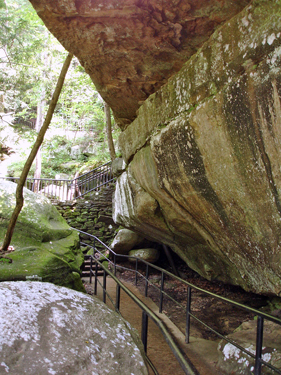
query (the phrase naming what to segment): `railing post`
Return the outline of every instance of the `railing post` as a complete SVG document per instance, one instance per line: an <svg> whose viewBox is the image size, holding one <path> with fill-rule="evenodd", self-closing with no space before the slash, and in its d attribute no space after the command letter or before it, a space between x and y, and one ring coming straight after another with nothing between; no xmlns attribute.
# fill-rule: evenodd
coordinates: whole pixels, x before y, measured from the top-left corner
<svg viewBox="0 0 281 375"><path fill-rule="evenodd" d="M116 311L119 311L120 309L120 286L118 283L116 286L116 302L115 307Z"/></svg>
<svg viewBox="0 0 281 375"><path fill-rule="evenodd" d="M163 299L164 283L164 277L165 275L162 271L161 273L161 284L160 299L159 309L159 313L162 313L163 303Z"/></svg>
<svg viewBox="0 0 281 375"><path fill-rule="evenodd" d="M114 274L116 277L116 254L114 254L114 259L113 257L114 265Z"/></svg>
<svg viewBox="0 0 281 375"><path fill-rule="evenodd" d="M136 259L136 263L135 274L135 284L137 287L138 279L138 259Z"/></svg>
<svg viewBox="0 0 281 375"><path fill-rule="evenodd" d="M97 277L98 267L95 256L95 237L94 239L93 255L93 257L95 261L95 296L97 293ZM91 257L90 272L90 284L91 282L91 273L92 263L92 259Z"/></svg>
<svg viewBox="0 0 281 375"><path fill-rule="evenodd" d="M145 353L147 353L147 342L148 324L148 316L145 311L142 311L142 323L141 338L144 348Z"/></svg>
<svg viewBox="0 0 281 375"><path fill-rule="evenodd" d="M147 263L146 265L146 269L145 284L145 297L147 297L148 287L148 283L149 271L149 267Z"/></svg>
<svg viewBox="0 0 281 375"><path fill-rule="evenodd" d="M260 375L261 373L261 364L262 350L263 334L263 330L264 318L260 316L258 316L257 324L257 328L256 347L256 353L255 362L254 375Z"/></svg>
<svg viewBox="0 0 281 375"><path fill-rule="evenodd" d="M105 271L104 270L103 279L103 302L106 303L106 277L107 275Z"/></svg>
<svg viewBox="0 0 281 375"><path fill-rule="evenodd" d="M92 263L93 259L91 255L90 260L90 284L92 284Z"/></svg>
<svg viewBox="0 0 281 375"><path fill-rule="evenodd" d="M187 301L186 318L186 333L185 342L188 343L189 343L190 329L190 317L191 299L191 288L192 287L188 286L187 293Z"/></svg>
<svg viewBox="0 0 281 375"><path fill-rule="evenodd" d="M94 290L94 294L97 295L97 285L98 269L98 265L96 259L95 262L95 279Z"/></svg>

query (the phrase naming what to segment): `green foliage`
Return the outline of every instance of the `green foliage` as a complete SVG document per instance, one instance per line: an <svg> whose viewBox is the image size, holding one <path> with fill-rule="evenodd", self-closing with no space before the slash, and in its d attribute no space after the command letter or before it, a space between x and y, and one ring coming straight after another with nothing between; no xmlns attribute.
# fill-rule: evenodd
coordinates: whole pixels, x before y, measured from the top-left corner
<svg viewBox="0 0 281 375"><path fill-rule="evenodd" d="M8 172L8 176L11 177L20 177L22 170L24 166L27 155L24 153L23 152L20 156L20 157L17 162L14 162L9 165ZM29 178L33 178L35 168L33 164L28 175Z"/></svg>
<svg viewBox="0 0 281 375"><path fill-rule="evenodd" d="M29 144L34 142L36 133L25 125L37 116L37 106L45 97L47 107L63 60L66 54L63 48L58 42L48 31L33 9L28 0L0 0L0 94L4 95L4 103L5 111L15 113L18 122L13 127L21 140L26 139L28 145L19 155L20 160L10 166L9 175L18 176L30 150ZM49 131L61 133L65 131L66 136L57 136L45 141L42 146L42 177L53 178L59 173L67 173L71 178L78 169L83 173L109 160L109 156L105 133L105 119L103 101L91 80L77 60L73 58ZM78 159L72 160L70 154L71 147L80 144L86 149L93 149L92 153L86 152L81 154ZM119 133L119 129L113 125L113 138L116 139ZM88 134L81 138L81 129ZM33 177L34 167L28 176Z"/></svg>
<svg viewBox="0 0 281 375"><path fill-rule="evenodd" d="M5 105L14 110L20 106L25 96L26 91L36 83L40 79L38 67L39 63L37 58L44 46L43 40L45 27L42 22L35 13L30 3L26 0L7 0L4 8L0 6L0 62L1 66L0 73L0 89L5 95Z"/></svg>

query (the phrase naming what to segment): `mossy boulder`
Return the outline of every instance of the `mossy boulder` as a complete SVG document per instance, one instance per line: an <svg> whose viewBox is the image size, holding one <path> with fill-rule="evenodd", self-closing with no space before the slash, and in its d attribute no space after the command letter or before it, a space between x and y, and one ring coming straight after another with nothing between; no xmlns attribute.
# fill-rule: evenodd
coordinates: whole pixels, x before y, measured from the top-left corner
<svg viewBox="0 0 281 375"><path fill-rule="evenodd" d="M15 250L8 257L12 259L12 263L7 263L3 258L0 262L0 281L7 281L26 280L26 276L32 276L36 275L46 281L59 285L70 287L80 291L84 291L83 285L80 279L80 268L83 262L83 255L80 249L79 238L77 232L71 229L66 222L47 199L24 188L24 206L19 216L14 232L11 243ZM16 184L4 181L0 183L0 239L3 241L7 226L15 204L15 196Z"/></svg>
<svg viewBox="0 0 281 375"><path fill-rule="evenodd" d="M230 343L226 342L225 340L221 340L218 346L218 369L225 374L234 373L238 375L249 375L253 374L254 366L254 359ZM263 335L262 359L280 370L281 368L281 327L274 323L267 320ZM241 326L237 328L235 332L229 335L228 338L245 348L255 356L255 346L257 321L253 320L244 322ZM275 373L269 368L263 366L262 374L269 375Z"/></svg>

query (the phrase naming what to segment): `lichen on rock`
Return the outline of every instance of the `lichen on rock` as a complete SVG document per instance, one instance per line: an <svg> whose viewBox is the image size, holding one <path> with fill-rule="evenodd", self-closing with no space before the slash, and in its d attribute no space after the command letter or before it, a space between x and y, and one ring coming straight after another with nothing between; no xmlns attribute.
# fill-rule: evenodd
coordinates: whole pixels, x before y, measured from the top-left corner
<svg viewBox="0 0 281 375"><path fill-rule="evenodd" d="M74 375L93 374L102 375L106 374L143 375L148 374L144 359L144 353L142 345L137 333L121 316L111 310L97 298L66 288L47 283L26 281L28 282L0 282L0 373L15 375L28 374L32 375L43 374L63 374Z"/></svg>

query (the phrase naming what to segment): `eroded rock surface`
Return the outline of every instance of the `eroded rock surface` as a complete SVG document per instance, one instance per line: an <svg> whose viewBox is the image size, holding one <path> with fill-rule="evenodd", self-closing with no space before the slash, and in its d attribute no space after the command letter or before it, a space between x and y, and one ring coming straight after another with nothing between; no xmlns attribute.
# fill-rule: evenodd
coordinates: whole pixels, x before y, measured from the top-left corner
<svg viewBox="0 0 281 375"><path fill-rule="evenodd" d="M136 117L136 111L144 100L163 85L171 75L178 71L187 60L208 38L217 26L230 18L243 9L251 0L236 1L228 0L148 0L66 0L30 0L38 14L49 29L68 51L74 52L91 77L102 96L112 109L119 124L123 128Z"/></svg>
<svg viewBox="0 0 281 375"><path fill-rule="evenodd" d="M118 223L158 242L166 243L184 259L189 266L208 279L216 279L239 285L245 289L260 293L281 295L281 251L280 247L281 225L281 176L280 172L281 114L281 0L254 0L245 8L248 2L206 1L99 1L32 0L33 5L51 31L67 49L75 53L90 75L104 98L112 108L124 132L120 136L122 155L128 167L118 179L115 195L114 219ZM143 100L136 119L128 125ZM201 46L184 66L184 62ZM156 93L145 99L159 88Z"/></svg>
<svg viewBox="0 0 281 375"><path fill-rule="evenodd" d="M150 96L139 110L137 119L124 130L120 137L123 159L130 165L117 181L115 196L114 220L119 223L159 242L166 243L184 259L189 266L208 279L216 279L240 285L245 289L260 293L281 295L281 174L280 170L281 160L280 148L281 140L281 1L257 1L216 30L207 43L188 61L180 72L176 74L156 93Z"/></svg>
<svg viewBox="0 0 281 375"><path fill-rule="evenodd" d="M68 375L81 375L90 374L103 375L107 374L114 375L148 375L142 354L143 350L140 340L135 330L118 315L97 299L85 294L51 284L39 282L1 282L0 290L0 373L14 375L28 374L33 375L63 374Z"/></svg>

